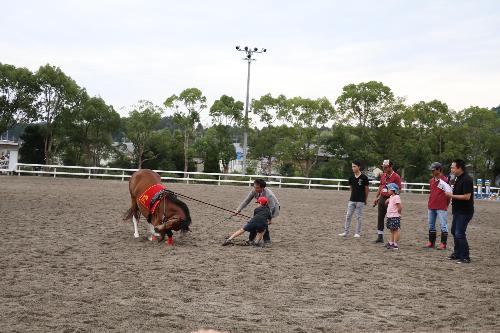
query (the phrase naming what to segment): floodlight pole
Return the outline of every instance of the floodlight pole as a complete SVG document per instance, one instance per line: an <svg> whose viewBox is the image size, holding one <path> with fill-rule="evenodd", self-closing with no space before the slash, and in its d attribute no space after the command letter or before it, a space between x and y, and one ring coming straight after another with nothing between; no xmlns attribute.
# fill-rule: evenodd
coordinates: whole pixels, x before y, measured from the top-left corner
<svg viewBox="0 0 500 333"><path fill-rule="evenodd" d="M247 168L247 153L248 145L247 147L248 141L248 124L249 102L249 93L250 79L250 75L251 59L248 59L247 83L246 96L245 112L244 123L243 143L243 147L242 172L244 174L246 174Z"/></svg>
<svg viewBox="0 0 500 333"><path fill-rule="evenodd" d="M254 48L252 49L246 46L242 50L239 46L235 46L237 51L241 51L246 53L246 57L242 60L247 60L247 83L246 96L245 113L244 122L243 145L242 168L242 173L246 175L247 169L247 162L248 140L248 126L249 100L250 74L251 62L256 60L252 58L253 53L262 53L267 51L266 49L262 49Z"/></svg>

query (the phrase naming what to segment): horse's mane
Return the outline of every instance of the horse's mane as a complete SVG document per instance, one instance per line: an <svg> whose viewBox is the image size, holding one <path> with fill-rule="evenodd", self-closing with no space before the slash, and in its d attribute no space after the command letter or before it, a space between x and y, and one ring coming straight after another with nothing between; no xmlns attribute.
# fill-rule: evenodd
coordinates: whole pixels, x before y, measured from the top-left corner
<svg viewBox="0 0 500 333"><path fill-rule="evenodd" d="M176 194L169 190L167 190L165 196L167 200L176 205L180 207L184 213L186 217L186 218L181 225L181 230L188 231L189 231L189 226L192 222L189 209L185 202L181 201L177 196Z"/></svg>

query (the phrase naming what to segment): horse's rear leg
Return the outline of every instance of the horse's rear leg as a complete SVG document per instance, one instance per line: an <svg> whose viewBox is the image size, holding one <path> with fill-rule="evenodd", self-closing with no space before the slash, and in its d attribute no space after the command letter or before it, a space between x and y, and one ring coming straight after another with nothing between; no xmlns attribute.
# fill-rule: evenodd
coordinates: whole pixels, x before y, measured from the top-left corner
<svg viewBox="0 0 500 333"><path fill-rule="evenodd" d="M139 237L138 226L138 219L140 219L135 217L137 216L133 215L132 220L133 220L134 230L134 237L137 238Z"/></svg>
<svg viewBox="0 0 500 333"><path fill-rule="evenodd" d="M137 238L139 237L138 224L140 217L139 208L136 200L134 199L136 198L131 197L131 206L129 210L129 215L132 215L132 219L134 227L134 237Z"/></svg>

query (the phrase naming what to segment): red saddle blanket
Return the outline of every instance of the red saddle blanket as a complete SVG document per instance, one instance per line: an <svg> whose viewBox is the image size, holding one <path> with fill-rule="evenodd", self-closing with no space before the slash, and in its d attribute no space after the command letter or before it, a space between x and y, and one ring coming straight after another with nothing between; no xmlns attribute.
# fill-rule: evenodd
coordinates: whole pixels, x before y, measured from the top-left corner
<svg viewBox="0 0 500 333"><path fill-rule="evenodd" d="M156 208L161 201L162 200L156 200L156 203L155 201L152 207L151 206L151 201L156 194L166 188L164 185L160 184L156 184L151 186L146 190L144 192L139 198L138 200L141 205L145 208L153 215L156 209Z"/></svg>

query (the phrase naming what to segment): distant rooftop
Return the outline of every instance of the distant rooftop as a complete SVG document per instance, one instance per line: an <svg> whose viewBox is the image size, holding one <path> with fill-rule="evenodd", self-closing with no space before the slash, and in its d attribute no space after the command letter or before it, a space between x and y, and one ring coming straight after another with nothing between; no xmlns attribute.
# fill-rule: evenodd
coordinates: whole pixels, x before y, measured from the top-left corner
<svg viewBox="0 0 500 333"><path fill-rule="evenodd" d="M6 147L4 146L9 146L18 147L19 145L19 143L14 141L8 140L0 140L0 145Z"/></svg>

